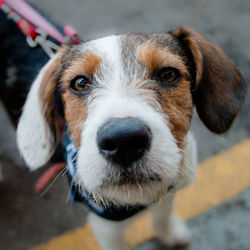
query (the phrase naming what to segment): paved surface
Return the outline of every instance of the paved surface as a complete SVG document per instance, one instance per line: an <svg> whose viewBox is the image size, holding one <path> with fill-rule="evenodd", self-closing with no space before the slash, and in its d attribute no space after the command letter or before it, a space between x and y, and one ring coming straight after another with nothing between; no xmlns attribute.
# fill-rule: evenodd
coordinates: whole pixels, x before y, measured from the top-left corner
<svg viewBox="0 0 250 250"><path fill-rule="evenodd" d="M233 1L229 0L192 0L188 1L180 0L157 0L153 1L145 0L126 1L118 0L92 0L87 2L78 0L65 1L55 0L32 0L32 2L49 14L56 21L61 24L71 24L78 30L84 39L88 40L110 34L135 31L148 32L164 31L175 27L180 24L186 23L192 26L213 42L221 47L244 71L248 79L250 79L250 51L249 46L250 34L249 30L250 20L250 0ZM85 220L85 214L81 205L68 206L66 203L67 189L63 176L42 198L33 194L33 186L41 171L34 173L29 173L23 170L23 162L19 159L15 146L15 135L2 108L0 106L0 156L2 160L4 179L0 186L0 250L13 250L26 249L46 241L52 237L59 235L78 226L82 226ZM238 198L189 222L194 233L194 239L189 249L221 249L225 250L232 249L250 249L249 236L250 226L246 218L250 216L249 205L250 190L248 190ZM199 144L199 159L203 160L237 143L250 136L250 90L245 104L240 115L232 128L231 132L224 136L216 136L207 131L195 116L193 124L193 129ZM154 242L140 247L140 249L162 249Z"/></svg>
<svg viewBox="0 0 250 250"><path fill-rule="evenodd" d="M249 197L250 193L250 188L237 197L216 208L209 211L194 219L188 220L188 225L192 233L192 241L189 247L185 248L178 248L177 250L222 250L250 250L250 241L249 237L250 233L250 222L249 218L250 208L250 201ZM166 250L156 239L136 247L134 250Z"/></svg>
<svg viewBox="0 0 250 250"><path fill-rule="evenodd" d="M250 156L249 152L250 144L250 139L248 139L228 150L222 152L212 157L201 163L197 171L197 179L195 183L189 187L179 192L175 200L174 211L185 220L194 218L210 209L215 207L235 196L250 186L250 175L249 166ZM68 232L45 243L35 247L29 250L57 250L55 249L66 250L70 249L79 250L101 250L88 224L85 224L84 226ZM155 234L151 224L151 217L150 213L145 213L131 224L126 233L126 238L129 245L133 247L150 240L154 238ZM197 230L195 236L201 236L197 232ZM216 185L211 185L211 183L216 183ZM200 246L196 244L195 248ZM238 168L234 168L236 164ZM249 225L250 221L247 222Z"/></svg>

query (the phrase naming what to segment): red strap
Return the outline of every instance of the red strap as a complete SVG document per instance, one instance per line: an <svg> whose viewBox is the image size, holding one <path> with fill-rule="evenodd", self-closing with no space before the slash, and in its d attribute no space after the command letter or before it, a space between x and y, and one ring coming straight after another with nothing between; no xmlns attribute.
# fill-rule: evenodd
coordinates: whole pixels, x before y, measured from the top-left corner
<svg viewBox="0 0 250 250"><path fill-rule="evenodd" d="M27 22L26 20L22 19L21 19L16 22L16 23L19 28L26 36L30 36L34 41L35 37L36 39L37 33L34 27Z"/></svg>
<svg viewBox="0 0 250 250"><path fill-rule="evenodd" d="M0 8L2 8L5 4L3 1L0 1Z"/></svg>

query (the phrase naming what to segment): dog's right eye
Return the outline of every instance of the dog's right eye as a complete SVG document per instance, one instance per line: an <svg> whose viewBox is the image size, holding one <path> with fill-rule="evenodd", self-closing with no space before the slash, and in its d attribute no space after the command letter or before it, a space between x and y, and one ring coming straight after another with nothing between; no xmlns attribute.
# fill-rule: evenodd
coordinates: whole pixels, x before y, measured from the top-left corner
<svg viewBox="0 0 250 250"><path fill-rule="evenodd" d="M78 92L84 92L88 90L90 86L91 82L91 81L88 77L84 76L79 76L75 77L71 82L70 85L71 90Z"/></svg>

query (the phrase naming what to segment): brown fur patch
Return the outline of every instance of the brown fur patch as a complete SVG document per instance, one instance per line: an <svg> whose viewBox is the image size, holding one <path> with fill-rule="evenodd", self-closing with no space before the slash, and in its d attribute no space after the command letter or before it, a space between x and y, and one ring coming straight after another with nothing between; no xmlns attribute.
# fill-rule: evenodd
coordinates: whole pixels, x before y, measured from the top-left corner
<svg viewBox="0 0 250 250"><path fill-rule="evenodd" d="M179 147L183 149L183 141L190 127L191 122L193 105L192 98L190 91L190 82L184 79L182 79L175 87L168 89L164 89L159 86L157 87L160 94L159 97L159 101L162 109L164 113L168 115L169 119L169 123L171 131L175 138Z"/></svg>
<svg viewBox="0 0 250 250"><path fill-rule="evenodd" d="M80 52L78 48L68 48L67 46L60 48L53 62L44 74L39 91L39 96L43 111L57 138L58 130L58 126L55 103L53 98L54 98L56 89L60 79L64 92L62 96L64 107L65 118L68 125L69 132L72 136L73 141L78 147L80 144L81 126L86 117L86 105L85 100L71 93L68 89L70 81L78 75L93 75L97 69L101 60L98 56L91 52L88 52L83 55L78 52Z"/></svg>
<svg viewBox="0 0 250 250"><path fill-rule="evenodd" d="M138 48L137 53L137 58L140 63L144 64L147 68L148 74L149 78L154 71L154 70L159 69L165 67L174 67L180 70L185 77L189 76L189 74L182 58L174 53L166 47L165 48L154 46L156 45L149 44L145 44Z"/></svg>
<svg viewBox="0 0 250 250"><path fill-rule="evenodd" d="M240 109L246 93L246 83L243 75L239 69L235 65L225 54L221 49L211 43L190 27L186 25L177 28L173 33L174 36L191 51L195 63L196 73L196 90L193 95L198 113L201 119L210 130L217 133L223 133L230 127Z"/></svg>
<svg viewBox="0 0 250 250"><path fill-rule="evenodd" d="M70 91L66 91L62 96L65 108L64 112L65 114L65 118L68 126L68 130L72 137L72 140L77 147L81 146L80 145L80 142L83 123L86 120L87 116L87 103L85 99L77 97L72 93Z"/></svg>
<svg viewBox="0 0 250 250"><path fill-rule="evenodd" d="M193 106L192 97L190 91L190 82L187 80L190 76L186 65L184 61L180 56L175 54L170 50L166 47L158 47L154 45L150 44L145 44L138 48L137 53L137 57L139 62L147 66L148 77L151 77L154 71L161 68L166 67L173 67L178 69L183 77L175 86L168 88L163 88L159 85L155 84L156 85L155 89L158 94L158 100L163 111L169 118L169 123L171 131L175 138L179 147L182 148L184 138L190 126L192 115L192 110Z"/></svg>
<svg viewBox="0 0 250 250"><path fill-rule="evenodd" d="M102 59L95 54L91 52L87 52L86 54L80 56L71 62L70 66L66 69L62 76L61 82L65 91L62 95L62 97L65 109L64 111L65 117L68 127L69 132L72 136L72 140L78 148L80 146L80 142L81 136L82 126L87 116L87 101L82 97L77 96L69 91L69 87L70 81L79 75L87 75L91 76L97 72L99 65Z"/></svg>
<svg viewBox="0 0 250 250"><path fill-rule="evenodd" d="M57 140L58 136L58 124L56 115L55 104L53 100L54 95L61 69L62 61L61 63L62 56L66 53L67 49L67 47L62 46L59 50L53 62L50 66L46 71L43 76L39 91L39 97L42 109L42 111L46 117L51 127L55 134L55 137Z"/></svg>
<svg viewBox="0 0 250 250"><path fill-rule="evenodd" d="M61 78L64 87L68 87L67 86L72 79L79 75L87 75L92 76L97 70L101 62L101 58L92 52L86 52L88 53L79 56L72 61L71 62L70 66L66 69L62 76L62 80Z"/></svg>

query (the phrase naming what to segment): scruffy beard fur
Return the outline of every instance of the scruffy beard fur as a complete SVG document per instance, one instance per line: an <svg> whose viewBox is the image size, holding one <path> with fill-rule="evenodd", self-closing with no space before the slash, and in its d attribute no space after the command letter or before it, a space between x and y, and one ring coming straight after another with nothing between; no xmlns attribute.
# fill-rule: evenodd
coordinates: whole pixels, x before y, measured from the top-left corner
<svg viewBox="0 0 250 250"><path fill-rule="evenodd" d="M95 192L89 192L85 190L84 186L76 182L76 184L80 187L83 192L91 196L99 206L101 206L105 208L110 206L111 203L118 207L125 205L145 205L145 206L149 205L154 204L161 201L166 195L166 186L161 183L155 182L139 183L139 182L131 184L121 184L123 185L109 184L110 185L100 187L99 191Z"/></svg>
<svg viewBox="0 0 250 250"><path fill-rule="evenodd" d="M125 203L135 204L139 203L146 204L150 204L158 199L162 194L167 192L168 186L176 184L175 179L178 175L181 158L181 151L177 146L174 138L166 125L166 120L154 109L144 102L135 98L125 98L121 99L117 96L112 98L110 96L99 99L101 106L94 102L90 106L91 111L84 125L82 133L82 142L79 151L77 165L77 179L84 187L87 191L120 204L127 204ZM136 162L126 170L120 166L116 166L104 159L100 153L96 144L96 134L98 129L104 121L113 116L118 115L122 116L123 112L129 116L138 117L146 122L150 127L152 131L152 143L151 147L142 160Z"/></svg>
<svg viewBox="0 0 250 250"><path fill-rule="evenodd" d="M168 185L163 183L158 174L153 173L148 167L145 167L145 164L141 163L142 164L133 164L133 166L126 170L122 170L118 167L110 165L107 169L113 168L107 175L103 180L103 183L93 192L91 192L92 197L99 203L104 204L104 206L110 202L118 206L128 204L135 204L148 205L159 201L162 196L166 195L166 190L170 189L175 186L174 181L172 185ZM75 182L79 184L83 191L90 192L81 184L81 180L76 176Z"/></svg>
<svg viewBox="0 0 250 250"><path fill-rule="evenodd" d="M196 143L191 133L188 133L185 139L185 143L184 144L185 150L182 151L184 157L183 166L178 171L176 177L170 180L162 177L152 171L147 165L147 161L142 160L139 164L135 162L129 171L128 179L120 177L124 171L110 164L108 168L111 169L101 185L93 192L88 191L77 174L75 177L75 183L85 192L91 194L96 203L102 206L107 207L111 202L117 206L120 206L128 204L134 204L149 205L160 202L167 196L174 194L179 190L193 182L197 164L196 159L197 161Z"/></svg>
<svg viewBox="0 0 250 250"><path fill-rule="evenodd" d="M193 182L195 174L197 162L196 161L196 145L191 133L188 133L184 142L184 150L178 150L179 154L183 157L179 164L179 167L175 165L176 172L172 174L172 178L168 178L170 174L165 173L152 165L157 163L157 161L153 161L147 160L147 155L140 161L135 163L128 169L124 169L119 166L118 167L108 162L105 168L105 173L99 185L95 186L92 190L85 185L78 171L75 177L75 182L78 183L81 188L92 195L96 202L104 206L111 202L119 206L129 204L133 204L150 205L159 202L167 196L173 194L177 191ZM167 169L166 165L163 169ZM89 174L87 178L91 178ZM178 153L175 157L178 158Z"/></svg>

